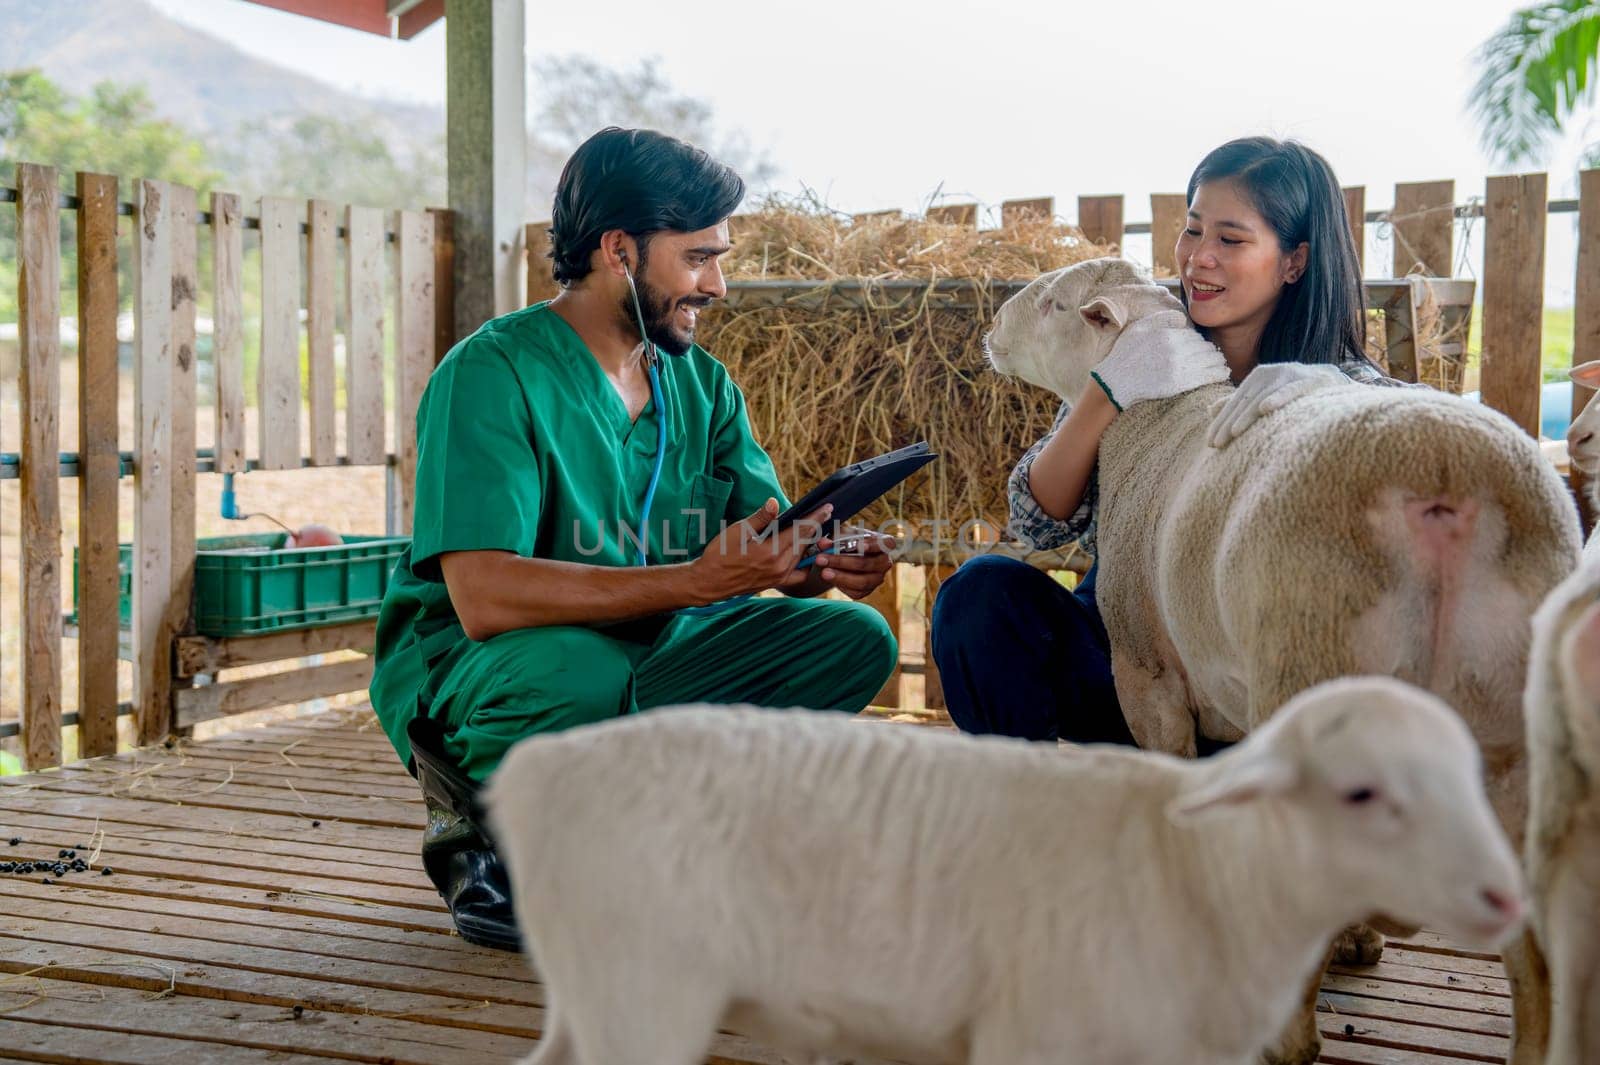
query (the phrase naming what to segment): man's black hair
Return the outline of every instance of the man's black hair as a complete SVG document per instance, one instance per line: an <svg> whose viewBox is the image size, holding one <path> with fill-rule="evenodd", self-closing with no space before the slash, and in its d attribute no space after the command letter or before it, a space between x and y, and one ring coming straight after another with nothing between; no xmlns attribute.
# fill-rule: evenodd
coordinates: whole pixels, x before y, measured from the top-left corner
<svg viewBox="0 0 1600 1065"><path fill-rule="evenodd" d="M665 230L692 232L710 227L731 216L745 195L745 183L737 173L702 150L670 136L651 130L609 127L593 135L578 148L563 168L555 193L550 234L554 279L566 287L591 273L591 258L605 232L620 229L640 241L640 267L649 235Z"/></svg>

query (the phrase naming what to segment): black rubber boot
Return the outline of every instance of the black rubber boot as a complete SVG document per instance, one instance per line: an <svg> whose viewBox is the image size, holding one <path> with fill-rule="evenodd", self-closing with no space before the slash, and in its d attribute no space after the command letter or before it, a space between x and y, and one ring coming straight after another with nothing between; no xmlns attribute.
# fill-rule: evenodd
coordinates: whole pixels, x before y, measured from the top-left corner
<svg viewBox="0 0 1600 1065"><path fill-rule="evenodd" d="M443 728L438 722L420 715L408 723L408 736L413 752L413 771L423 792L427 813L421 852L424 869L446 903L458 933L469 943L510 951L522 950L514 916L508 877L489 836L478 799L480 785L464 774L445 752Z"/></svg>

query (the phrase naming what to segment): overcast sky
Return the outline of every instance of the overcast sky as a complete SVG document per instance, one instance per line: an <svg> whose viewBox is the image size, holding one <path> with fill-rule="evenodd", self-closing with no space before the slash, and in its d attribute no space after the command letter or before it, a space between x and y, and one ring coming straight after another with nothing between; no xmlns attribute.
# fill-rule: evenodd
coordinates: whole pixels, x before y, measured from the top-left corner
<svg viewBox="0 0 1600 1065"><path fill-rule="evenodd" d="M1471 53L1517 6L1504 0L1348 0L1328 6L1266 0L1198 4L1173 2L1011 3L999 15L972 0L921 0L911 3L817 0L801 5L705 1L693 4L608 0L605 4L537 3L529 7L528 55L581 52L616 68L656 55L674 87L709 101L722 128L743 130L780 167L779 189L814 188L841 209L918 208L941 186L947 198L998 204L1003 198L1051 195L1070 219L1079 193L1124 193L1128 221L1148 220L1151 191L1181 191L1192 167L1208 149L1235 136L1257 133L1296 137L1328 156L1344 185L1365 184L1369 210L1389 206L1395 181L1455 178L1458 199L1481 195L1490 169L1462 101L1476 73ZM440 23L410 42L391 41L233 0L153 0L166 12L267 59L367 95L443 103L445 31ZM1548 254L1551 296L1570 302L1573 267L1571 216L1555 217ZM1578 145L1599 135L1592 125L1557 145L1550 160L1552 198L1573 194ZM1459 267L1476 275L1481 229Z"/></svg>

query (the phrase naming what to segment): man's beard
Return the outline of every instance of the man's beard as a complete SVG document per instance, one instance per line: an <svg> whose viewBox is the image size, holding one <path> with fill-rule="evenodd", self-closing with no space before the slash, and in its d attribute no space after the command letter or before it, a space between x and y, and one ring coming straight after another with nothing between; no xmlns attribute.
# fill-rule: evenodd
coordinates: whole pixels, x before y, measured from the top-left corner
<svg viewBox="0 0 1600 1065"><path fill-rule="evenodd" d="M660 350L674 356L680 356L688 352L694 341L694 329L680 330L671 320L680 306L702 308L711 301L703 296L686 297L673 301L653 287L641 276L636 279L639 301L643 314L646 337ZM623 294L622 311L630 333L638 328L631 294Z"/></svg>

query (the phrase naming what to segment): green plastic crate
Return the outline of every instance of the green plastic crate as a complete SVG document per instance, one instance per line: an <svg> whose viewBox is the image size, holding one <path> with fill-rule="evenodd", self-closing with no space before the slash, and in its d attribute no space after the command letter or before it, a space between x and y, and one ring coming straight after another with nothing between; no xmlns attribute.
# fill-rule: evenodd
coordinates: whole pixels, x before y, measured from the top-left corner
<svg viewBox="0 0 1600 1065"><path fill-rule="evenodd" d="M339 546L284 549L284 533L264 533L200 539L197 544L194 593L195 628L200 633L213 636L241 636L300 629L376 616L396 562L410 542L406 537L346 536ZM119 551L120 621L124 628L131 627L132 544L122 544ZM73 567L74 619L78 597L78 557L75 549Z"/></svg>

